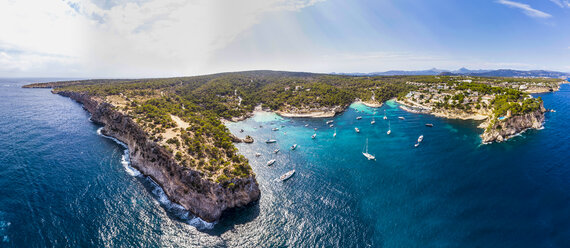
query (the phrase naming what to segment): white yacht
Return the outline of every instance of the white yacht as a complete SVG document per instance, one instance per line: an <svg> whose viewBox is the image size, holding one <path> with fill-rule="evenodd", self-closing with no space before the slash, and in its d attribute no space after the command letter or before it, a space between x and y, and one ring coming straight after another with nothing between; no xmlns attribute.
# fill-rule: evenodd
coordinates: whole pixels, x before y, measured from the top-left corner
<svg viewBox="0 0 570 248"><path fill-rule="evenodd" d="M279 177L281 178L278 178L282 181L284 181L292 177L295 172L295 170L292 170L286 173Z"/></svg>
<svg viewBox="0 0 570 248"><path fill-rule="evenodd" d="M277 160L273 159L269 161L268 161L266 165L269 166L273 165L276 161Z"/></svg>
<svg viewBox="0 0 570 248"><path fill-rule="evenodd" d="M418 143L422 142L424 137L423 135L420 135L417 141L418 141Z"/></svg>

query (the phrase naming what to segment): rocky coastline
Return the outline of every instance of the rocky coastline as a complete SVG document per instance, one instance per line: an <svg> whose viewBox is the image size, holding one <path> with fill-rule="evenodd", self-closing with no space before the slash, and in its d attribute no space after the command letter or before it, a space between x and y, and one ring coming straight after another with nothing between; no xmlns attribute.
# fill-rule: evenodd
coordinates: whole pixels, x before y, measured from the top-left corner
<svg viewBox="0 0 570 248"><path fill-rule="evenodd" d="M490 111L482 111L475 113L468 113L464 111L452 110L434 111L428 107L412 105L410 103L402 101L396 101L400 104L400 108L411 113L428 114L439 117L451 119L474 120L484 121L477 127L485 130L481 135L482 143L502 142L507 140L512 137L524 132L529 129L539 129L543 127L543 123L545 118L544 114L546 111L542 103L540 109L526 114L509 117L503 120L491 120L492 112Z"/></svg>
<svg viewBox="0 0 570 248"><path fill-rule="evenodd" d="M543 128L543 124L545 119L545 114L546 110L542 104L539 109L535 111L521 115L514 116L501 120L490 121L487 126L485 132L481 136L483 143L500 142L505 141L512 137L524 132L529 129L539 129Z"/></svg>
<svg viewBox="0 0 570 248"><path fill-rule="evenodd" d="M301 118L328 118L333 117L337 114L343 112L347 106L336 106L332 107L310 108L292 108L285 110L280 110L274 112L279 115L284 117Z"/></svg>
<svg viewBox="0 0 570 248"><path fill-rule="evenodd" d="M82 104L84 109L91 113L91 120L103 125L102 134L115 138L128 145L132 166L144 175L150 177L161 186L170 200L180 205L205 221L210 222L216 222L225 210L232 208L244 206L256 201L260 198L259 186L254 175L244 178L233 178L228 182L233 183L234 187L227 187L204 178L201 172L179 165L168 151L153 141L149 140L148 135L128 116L114 110L112 105L83 93L61 91L55 93L72 99Z"/></svg>

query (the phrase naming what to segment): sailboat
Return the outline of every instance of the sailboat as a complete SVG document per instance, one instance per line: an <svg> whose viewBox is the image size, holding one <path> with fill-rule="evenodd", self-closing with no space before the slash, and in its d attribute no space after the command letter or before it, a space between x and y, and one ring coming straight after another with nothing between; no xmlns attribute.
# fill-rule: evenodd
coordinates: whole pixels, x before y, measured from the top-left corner
<svg viewBox="0 0 570 248"><path fill-rule="evenodd" d="M390 135L391 134L390 121L389 122L389 128L387 132L387 135Z"/></svg>
<svg viewBox="0 0 570 248"><path fill-rule="evenodd" d="M365 152L364 150L362 154L369 160L375 160L375 156L368 153L368 137L366 141Z"/></svg>
<svg viewBox="0 0 570 248"><path fill-rule="evenodd" d="M386 120L388 119L386 115L386 111L384 109L384 115L383 119Z"/></svg>
<svg viewBox="0 0 570 248"><path fill-rule="evenodd" d="M335 127L335 132L333 133L333 137L334 139L337 135L336 129Z"/></svg>
<svg viewBox="0 0 570 248"><path fill-rule="evenodd" d="M278 141L274 139L272 139L272 135L270 132L270 137L267 141L266 139L266 143L274 143Z"/></svg>

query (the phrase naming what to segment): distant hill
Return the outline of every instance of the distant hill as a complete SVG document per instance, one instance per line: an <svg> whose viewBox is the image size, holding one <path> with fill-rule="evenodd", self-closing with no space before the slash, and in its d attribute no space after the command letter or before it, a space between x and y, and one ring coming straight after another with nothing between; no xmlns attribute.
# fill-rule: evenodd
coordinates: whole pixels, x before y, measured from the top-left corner
<svg viewBox="0 0 570 248"><path fill-rule="evenodd" d="M466 68L462 68L453 71L449 70L443 70L435 68L427 70L410 71L398 70L394 70L383 72L361 73L340 73L344 75L363 76L383 76L406 75L444 75L448 76L459 75L473 76L490 77L537 77L560 78L570 78L570 73L542 70L533 70L527 71L507 69L491 70L470 70Z"/></svg>
<svg viewBox="0 0 570 248"><path fill-rule="evenodd" d="M560 72L555 71L537 70L523 71L519 70L505 69L498 69L500 70L495 70L483 72L476 72L464 73L454 74L457 75L482 76L485 77L543 77L554 78L569 77L570 73Z"/></svg>

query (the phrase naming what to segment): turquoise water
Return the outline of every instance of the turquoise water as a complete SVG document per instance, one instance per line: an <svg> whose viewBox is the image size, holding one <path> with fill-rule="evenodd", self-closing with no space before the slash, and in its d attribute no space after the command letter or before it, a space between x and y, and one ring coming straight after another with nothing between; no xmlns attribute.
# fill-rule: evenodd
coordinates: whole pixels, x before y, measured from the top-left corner
<svg viewBox="0 0 570 248"><path fill-rule="evenodd" d="M570 243L570 162L570 123L570 87L566 85L557 93L541 94L547 108L557 109L557 113L547 113L545 129L529 131L505 143L481 145L476 121L449 120L404 112L393 101L376 110L376 125L370 125L374 109L357 104L333 119L338 137L332 138L334 129L324 124L327 119L298 119L282 118L270 113L261 114L239 123L228 124L231 131L239 136L252 135L257 142L250 144L238 144L239 151L250 159L262 192L260 201L247 207L228 212L211 228L167 200L162 193L151 181L131 170L124 160L124 147L97 134L98 125L89 122L88 115L79 104L43 89L20 89L21 84L42 80L0 80L0 243L0 247L169 247L192 246L217 247L479 247L567 247ZM376 155L376 161L367 161L361 153L368 137L369 153ZM279 176L294 168L297 173L286 182L275 181ZM382 119L385 110L391 124L392 134L386 136L387 122ZM413 148L418 136L424 134L424 140L418 148ZM270 137L277 139L276 145L262 142ZM271 167L264 166L270 158L278 161ZM299 144L294 152L288 148L293 144ZM424 123L434 123L434 128L425 127ZM271 153L276 148L282 149L278 154ZM354 127L360 128L360 134L354 133ZM317 139L311 139L315 127ZM284 125L278 132L270 130Z"/></svg>

